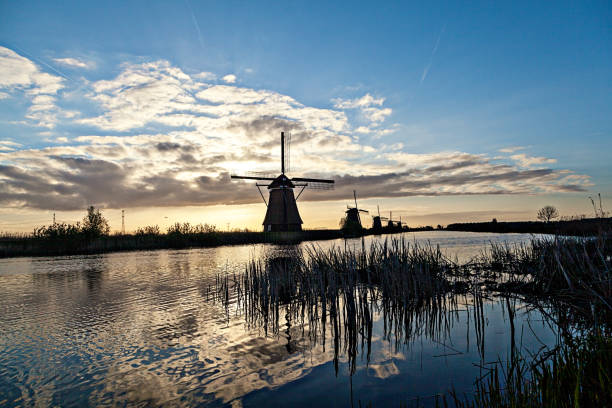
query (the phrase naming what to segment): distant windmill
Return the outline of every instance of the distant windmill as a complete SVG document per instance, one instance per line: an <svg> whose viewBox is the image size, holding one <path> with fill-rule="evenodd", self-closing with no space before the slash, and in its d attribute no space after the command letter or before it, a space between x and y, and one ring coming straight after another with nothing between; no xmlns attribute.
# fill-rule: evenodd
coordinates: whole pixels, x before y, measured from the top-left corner
<svg viewBox="0 0 612 408"><path fill-rule="evenodd" d="M353 189L354 197L355 207L347 206L346 215L344 223L344 228L356 228L360 229L363 228L361 221L360 213L368 213L368 210L359 209L357 203L356 195L356 191Z"/></svg>
<svg viewBox="0 0 612 408"><path fill-rule="evenodd" d="M394 226L394 221L392 219L392 211L390 211L390 215L389 217L387 226L390 228L393 228Z"/></svg>
<svg viewBox="0 0 612 408"><path fill-rule="evenodd" d="M290 137L285 138L285 133L281 131L281 173L278 177L256 176L243 176L231 175L231 179L242 179L262 181L270 181L270 184L256 184L260 194L267 207L266 214L263 223L264 231L301 231L303 222L299 214L296 201L298 200L305 188L314 189L329 189L333 188L334 180L319 179L295 177L291 178L286 176L285 171L289 171L288 167L289 157ZM267 203L260 187L266 187L269 191L269 198ZM299 194L295 198L293 189L301 187Z"/></svg>
<svg viewBox="0 0 612 408"><path fill-rule="evenodd" d="M385 221L389 219L386 217L381 217L380 214L380 210L378 205L377 204L377 209L378 215L374 216L373 219L373 224L372 228L375 230L382 230L383 226L382 225L382 221Z"/></svg>

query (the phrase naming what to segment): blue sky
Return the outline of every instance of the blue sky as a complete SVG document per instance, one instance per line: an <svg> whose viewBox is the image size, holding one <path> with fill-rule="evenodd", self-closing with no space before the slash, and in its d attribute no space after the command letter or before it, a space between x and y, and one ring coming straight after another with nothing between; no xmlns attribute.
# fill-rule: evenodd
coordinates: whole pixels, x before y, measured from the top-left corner
<svg viewBox="0 0 612 408"><path fill-rule="evenodd" d="M218 189L224 171L268 168L278 131L289 127L294 133L293 161L301 172L338 177L340 181L334 194L309 192L301 206L307 226L333 226L342 214L333 212L353 188L362 192L366 205L384 204L416 223L446 223L454 219L533 218L539 205L555 204L567 215L589 213L587 196L600 191L606 200L611 196L610 165L611 132L612 12L608 2L552 3L443 3L411 4L407 2L370 3L192 2L0 2L0 47L5 48L4 82L0 82L0 141L6 141L1 162L6 185L0 193L6 228L54 211L63 212L72 220L86 203L104 206L110 214L129 207L135 223L146 223L159 206L176 220L209 221L232 214L236 222L255 228L263 217L255 187L237 185L231 194L196 194L195 190ZM100 183L92 175L106 172L115 175L117 183L132 184L124 190L111 188L85 192L80 183ZM371 188L376 176L403 173L387 185L392 195ZM212 142L226 145L233 156L220 161L210 146ZM47 178L46 185L67 185L49 190L25 179L24 173ZM145 146L175 146L172 158L166 147L145 151ZM242 105L236 98L249 98L257 107ZM28 79L14 76L30 68ZM195 163L182 167L180 158L190 159ZM482 179L484 174L500 174L497 178ZM176 191L194 188L187 196ZM150 197L135 193L149 189ZM82 177L66 178L66 171Z"/></svg>

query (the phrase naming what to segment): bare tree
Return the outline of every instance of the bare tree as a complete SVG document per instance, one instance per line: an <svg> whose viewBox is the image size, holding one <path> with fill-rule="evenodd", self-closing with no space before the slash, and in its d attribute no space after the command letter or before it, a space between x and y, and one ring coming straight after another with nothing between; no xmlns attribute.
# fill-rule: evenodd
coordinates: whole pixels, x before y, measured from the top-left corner
<svg viewBox="0 0 612 408"><path fill-rule="evenodd" d="M548 205L539 210L537 214L537 219L545 222L549 222L553 219L559 217L559 215L558 211L555 207Z"/></svg>

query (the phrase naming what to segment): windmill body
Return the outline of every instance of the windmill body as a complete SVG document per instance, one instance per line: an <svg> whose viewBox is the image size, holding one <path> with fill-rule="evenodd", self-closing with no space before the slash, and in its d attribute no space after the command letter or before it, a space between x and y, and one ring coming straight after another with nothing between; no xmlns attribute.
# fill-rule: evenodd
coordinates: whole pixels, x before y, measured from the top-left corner
<svg viewBox="0 0 612 408"><path fill-rule="evenodd" d="M358 227L362 227L361 222L359 211L357 208L348 208L345 213L346 213L345 222L348 224L354 224L360 226Z"/></svg>
<svg viewBox="0 0 612 408"><path fill-rule="evenodd" d="M296 186L283 174L275 179L268 187L269 193L269 197L266 214L263 223L264 231L301 231L303 222L300 216L298 209L297 204L293 190Z"/></svg>
<svg viewBox="0 0 612 408"><path fill-rule="evenodd" d="M263 223L264 231L268 232L285 231L301 231L303 222L300 216L297 205L297 200L305 188L322 189L329 189L333 187L333 180L294 177L290 178L284 173L287 168L288 158L285 153L289 146L289 139L285 137L284 132L281 132L281 173L277 178L252 176L240 176L232 175L231 179L245 179L269 182L269 184L256 184L257 188L263 187L267 187L269 193L269 197L267 203L260 189L259 191L267 207L266 214ZM298 187L300 190L298 197L295 196L294 191Z"/></svg>

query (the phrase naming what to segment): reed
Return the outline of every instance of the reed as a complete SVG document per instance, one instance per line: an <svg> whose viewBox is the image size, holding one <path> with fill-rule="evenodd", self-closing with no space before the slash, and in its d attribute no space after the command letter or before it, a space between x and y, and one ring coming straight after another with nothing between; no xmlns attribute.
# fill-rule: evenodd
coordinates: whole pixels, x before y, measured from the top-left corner
<svg viewBox="0 0 612 408"><path fill-rule="evenodd" d="M526 357L516 354L505 364L499 363L494 366L487 375L476 382L476 390L473 396L460 396L453 392L447 397L442 398L443 405L447 406L449 401L458 408L485 407L497 408L508 407L605 407L612 406L612 337L595 334L582 339L571 341L542 356Z"/></svg>
<svg viewBox="0 0 612 408"><path fill-rule="evenodd" d="M337 374L340 355L346 355L350 376L355 372L357 359L361 355L369 362L374 319L382 318L385 338L399 346L423 335L434 341L445 342L458 309L458 295L465 296L468 312L473 315L478 351L484 359L484 298L490 294L516 295L556 323L564 342L559 348L537 356L521 357L513 340L511 358L507 364L498 363L476 386L476 393L466 398L451 392L438 401L441 405L506 407L537 406L551 402L548 406L565 406L570 403L609 403L611 366L610 249L605 239L557 239L535 239L528 243L516 245L492 245L477 258L461 266L445 257L437 246L417 244L401 239L372 243L368 248L334 247L325 251L313 245L302 250L297 247L288 247L272 252L265 258L251 261L241 275L219 275L216 284L210 291L213 297L244 316L248 326L262 328L265 333L279 335L284 327L297 326L310 336L313 345L330 343L334 351L334 364ZM507 306L512 328L514 311Z"/></svg>
<svg viewBox="0 0 612 408"><path fill-rule="evenodd" d="M527 244L508 245L494 244L473 263L474 269L495 271L498 281L494 286L495 290L549 298L558 303L563 303L570 306L574 313L592 317L593 321L612 319L612 248L606 236L602 235L596 238L569 238L557 237L550 239L533 239ZM500 281L503 276L508 279Z"/></svg>
<svg viewBox="0 0 612 408"><path fill-rule="evenodd" d="M264 329L265 333L279 334L283 326L289 322L307 328L313 342L325 346L326 341L331 341L334 349L334 362L337 370L339 354L347 353L350 372L354 371L356 358L360 351L369 360L373 322L380 313L384 322L384 336L398 345L407 342L421 333L442 340L450 328L451 311L457 309L457 299L452 295L456 290L465 291L463 276L459 267L445 258L438 247L416 245L401 239L372 244L369 248L354 249L334 247L326 251L312 245L303 251L294 247L278 251L262 260L250 261L242 275L219 275L211 294L228 308L233 305L243 312L248 325Z"/></svg>

